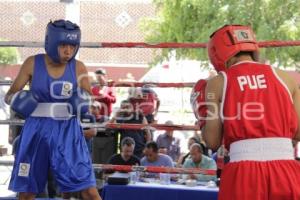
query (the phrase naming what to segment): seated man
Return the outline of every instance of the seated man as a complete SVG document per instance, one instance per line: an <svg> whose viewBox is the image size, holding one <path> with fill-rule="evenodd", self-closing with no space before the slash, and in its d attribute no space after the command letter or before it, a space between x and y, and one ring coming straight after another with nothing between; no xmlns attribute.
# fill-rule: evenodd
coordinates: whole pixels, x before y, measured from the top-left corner
<svg viewBox="0 0 300 200"><path fill-rule="evenodd" d="M172 159L168 155L162 154L161 155L158 151L158 146L156 142L155 142L152 141L147 143L145 148L144 151L145 156L141 159L141 165L144 166L159 166L170 167L174 167Z"/></svg>
<svg viewBox="0 0 300 200"><path fill-rule="evenodd" d="M159 153L162 153L170 156L173 160L175 162L177 161L180 155L180 142L179 138L173 136L174 131L172 130L167 130L166 132L158 136L157 140L156 141L159 148ZM173 122L169 120L164 123L167 125L173 125Z"/></svg>
<svg viewBox="0 0 300 200"><path fill-rule="evenodd" d="M134 155L133 156L135 145L135 143L133 139L129 137L125 137L121 142L121 152L120 154L116 154L111 157L108 163L110 164L117 165L140 165L140 161L139 158Z"/></svg>
<svg viewBox="0 0 300 200"><path fill-rule="evenodd" d="M184 163L187 158L190 158L190 152L189 150L186 154L182 154L179 158L177 162L177 166L180 167L182 167ZM190 137L188 140L188 151L192 145L192 144L196 143L200 144L198 139L195 137Z"/></svg>
<svg viewBox="0 0 300 200"><path fill-rule="evenodd" d="M183 166L183 168L196 168L207 169L216 170L217 168L216 164L214 160L204 155L203 154L203 150L200 144L195 143L191 145L190 150L190 158L187 158L184 163ZM190 179L195 179L199 181L205 181L216 180L216 176L199 174L192 174L188 175L189 180Z"/></svg>

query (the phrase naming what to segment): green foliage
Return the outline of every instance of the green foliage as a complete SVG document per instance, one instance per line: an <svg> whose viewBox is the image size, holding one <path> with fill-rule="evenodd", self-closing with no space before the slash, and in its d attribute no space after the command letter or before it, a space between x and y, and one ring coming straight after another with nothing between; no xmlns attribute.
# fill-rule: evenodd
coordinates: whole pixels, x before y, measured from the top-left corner
<svg viewBox="0 0 300 200"><path fill-rule="evenodd" d="M18 48L13 47L0 47L0 64L14 64L18 62L19 57L19 53L17 49ZM0 39L0 41L4 41L2 40Z"/></svg>
<svg viewBox="0 0 300 200"><path fill-rule="evenodd" d="M161 42L207 42L210 34L218 28L226 24L238 24L251 25L256 34L257 40L261 41L266 40L296 40L300 38L300 0L291 0L287 1L277 0L153 0L157 10L157 14L155 18L146 18L141 21L141 28L145 35L146 42L156 43ZM299 47L290 47L286 48L267 48L261 49L261 58L270 60L271 62L280 65L290 66L300 61ZM185 58L201 60L208 60L207 54L205 49L176 49L176 54L177 58ZM169 57L169 53L171 49L164 49L156 61L161 61Z"/></svg>

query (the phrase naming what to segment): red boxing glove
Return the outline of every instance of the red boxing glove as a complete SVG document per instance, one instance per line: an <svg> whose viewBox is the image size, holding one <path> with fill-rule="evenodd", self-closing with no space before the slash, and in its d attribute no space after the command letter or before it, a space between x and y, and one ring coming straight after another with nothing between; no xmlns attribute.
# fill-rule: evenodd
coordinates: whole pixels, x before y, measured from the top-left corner
<svg viewBox="0 0 300 200"><path fill-rule="evenodd" d="M197 82L194 86L191 94L190 101L194 114L198 121L198 124L200 127L201 130L204 126L206 122L205 120L207 115L207 108L205 98L205 89L207 84L207 80L203 79L201 79L197 81Z"/></svg>

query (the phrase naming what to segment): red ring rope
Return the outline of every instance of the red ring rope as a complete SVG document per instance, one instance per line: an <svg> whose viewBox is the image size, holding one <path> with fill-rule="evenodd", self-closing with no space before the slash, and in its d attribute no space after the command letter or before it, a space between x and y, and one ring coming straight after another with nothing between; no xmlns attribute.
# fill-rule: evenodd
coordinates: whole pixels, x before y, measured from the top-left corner
<svg viewBox="0 0 300 200"><path fill-rule="evenodd" d="M80 47L83 48L206 48L207 43L179 43L173 42L157 43L149 44L151 43L137 42L86 42L82 42ZM279 47L296 46L300 46L300 41L298 40L290 40L284 41L276 40L273 40L269 41L258 41L259 48L260 47L266 48L273 47ZM25 47L40 48L44 46L44 42L39 42L17 41L0 41L0 47Z"/></svg>
<svg viewBox="0 0 300 200"><path fill-rule="evenodd" d="M167 167L147 166L137 166L121 165L101 164L93 164L94 169L110 170L127 172L134 171L139 171L155 173L171 173L176 174L174 173L187 174L199 174L212 175L216 175L216 170L210 170L198 168L175 168Z"/></svg>

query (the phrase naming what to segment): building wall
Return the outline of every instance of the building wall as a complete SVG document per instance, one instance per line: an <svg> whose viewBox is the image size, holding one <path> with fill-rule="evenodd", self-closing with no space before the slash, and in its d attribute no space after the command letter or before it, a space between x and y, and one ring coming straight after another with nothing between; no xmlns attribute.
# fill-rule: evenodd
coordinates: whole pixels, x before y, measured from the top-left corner
<svg viewBox="0 0 300 200"><path fill-rule="evenodd" d="M154 8L151 4L139 3L122 4L98 2L81 2L80 7L81 12L80 19L83 32L83 41L92 42L144 42L143 33L140 31L139 24L140 19L149 16L154 16L155 12ZM133 48L129 49L110 49L107 48L103 49L82 49L80 53L80 57L93 62L110 63L150 63L153 57L150 49ZM117 17L123 13L125 17L126 15L129 22L127 26L122 27L115 22Z"/></svg>
<svg viewBox="0 0 300 200"><path fill-rule="evenodd" d="M116 2L125 2L123 1L74 1L80 8L80 13L72 13L79 16L79 20L82 31L82 42L144 42L143 34L139 28L139 21L144 17L155 15L155 11L154 6L147 1L147 3L133 1L125 4ZM65 18L66 14L66 7L70 4L53 1L0 1L0 10L1 14L0 27L0 38L12 41L43 41L44 39L46 26L49 21L61 18ZM89 63L112 63L135 64L142 64L149 63L153 59L152 50L148 49L90 49L82 48L79 52L79 59ZM44 48L18 48L20 52L22 61L30 55L44 52ZM116 19L121 13L125 14L125 18L128 16L129 22L126 26L121 26L116 23Z"/></svg>
<svg viewBox="0 0 300 200"><path fill-rule="evenodd" d="M45 30L46 26L50 19L64 18L65 14L65 4L61 3L49 2L34 2L30 1L26 2L16 2L0 1L0 11L1 15L0 26L0 38L10 41L43 41L45 36ZM21 62L30 55L44 52L43 48L18 48L21 55Z"/></svg>

